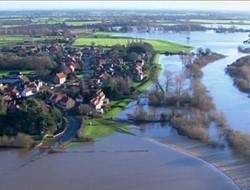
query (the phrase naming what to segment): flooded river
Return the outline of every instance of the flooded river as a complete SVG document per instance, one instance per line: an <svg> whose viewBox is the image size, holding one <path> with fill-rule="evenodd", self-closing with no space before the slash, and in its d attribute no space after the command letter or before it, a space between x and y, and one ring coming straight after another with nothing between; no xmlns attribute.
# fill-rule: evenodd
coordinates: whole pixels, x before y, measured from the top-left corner
<svg viewBox="0 0 250 190"><path fill-rule="evenodd" d="M135 133L142 138L118 134L105 138L99 142L81 145L66 149L64 153L56 154L50 154L33 162L26 163L28 156L21 151L11 150L0 151L0 190L23 189L27 190L40 189L75 189L87 189L91 190L98 189L108 190L117 189L125 190L130 189L156 190L167 189L205 189L209 190L218 189L238 189L234 183L240 184L243 189L250 189L249 174L250 166L247 158L240 157L232 152L229 148L213 148L193 140L178 135L176 131L166 124L155 123L136 126L132 126ZM250 133L248 126L250 122L250 100L246 94L240 92L233 86L232 81L224 72L225 67L243 55L237 52L237 48L249 35L245 33L227 34L221 34L210 32L191 32L190 45L198 47L207 47L214 51L227 55L225 59L214 62L203 69L204 75L202 81L208 89L218 109L224 112L231 127L245 133ZM177 55L168 57L161 54L160 61L163 71L160 77L160 82L164 82L164 71L179 72L182 67L180 59ZM186 43L186 33L172 33L166 34L158 33L146 34L132 33L125 36L141 37L159 39L165 39L182 43ZM129 113L133 113L137 109L136 102L131 102L124 111L116 117L125 117ZM143 104L142 107L156 111L164 111L164 108L151 108ZM218 171L215 167L226 173L229 177ZM141 95L141 99L146 102L146 96ZM185 152L199 158L198 159L181 152ZM211 165L201 160L208 161ZM233 178L234 182L229 178Z"/></svg>
<svg viewBox="0 0 250 190"><path fill-rule="evenodd" d="M213 51L220 53L227 56L225 59L222 59L215 62L206 66L203 70L204 75L202 79L203 84L206 86L215 103L218 110L223 112L225 115L231 128L235 129L243 133L250 134L250 117L248 117L250 114L250 98L248 98L247 94L240 92L233 84L233 80L229 76L225 74L225 70L226 66L232 63L237 59L245 55L237 52L237 47L243 44L243 41L248 38L248 33L235 33L221 34L213 32L207 32L191 32L191 39L189 45L197 47L209 48ZM179 56L167 56L161 55L160 62L163 68L163 71L160 77L160 82L164 83L165 81L164 73L167 71L176 72L181 71L182 67L182 64ZM130 33L125 36L141 37L157 39L166 39L181 43L186 44L186 33L158 33L148 34L134 33Z"/></svg>

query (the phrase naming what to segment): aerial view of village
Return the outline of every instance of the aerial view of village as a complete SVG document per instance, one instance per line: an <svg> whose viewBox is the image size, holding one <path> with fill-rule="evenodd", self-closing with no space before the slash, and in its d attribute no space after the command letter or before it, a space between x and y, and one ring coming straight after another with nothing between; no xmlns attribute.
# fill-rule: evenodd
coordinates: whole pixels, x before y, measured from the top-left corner
<svg viewBox="0 0 250 190"><path fill-rule="evenodd" d="M250 190L250 15L250 2L240 1L91 1L0 1L0 190L69 190L129 190L201 190Z"/></svg>

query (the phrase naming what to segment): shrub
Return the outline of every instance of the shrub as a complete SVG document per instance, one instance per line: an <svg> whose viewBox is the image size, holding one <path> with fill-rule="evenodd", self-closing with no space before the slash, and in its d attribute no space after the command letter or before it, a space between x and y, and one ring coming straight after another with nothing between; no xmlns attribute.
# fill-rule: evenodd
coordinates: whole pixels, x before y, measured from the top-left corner
<svg viewBox="0 0 250 190"><path fill-rule="evenodd" d="M26 148L30 147L33 143L34 142L32 138L28 135L26 135L22 133L18 133L16 137L14 145L15 144L17 146L21 147Z"/></svg>
<svg viewBox="0 0 250 190"><path fill-rule="evenodd" d="M241 133L236 131L230 130L227 135L227 139L229 143L229 145L233 147L234 149L235 150L241 153L246 155L250 155L250 137L246 135L241 134Z"/></svg>
<svg viewBox="0 0 250 190"><path fill-rule="evenodd" d="M143 109L138 109L137 111L136 109L135 118L134 117L135 121L146 121L148 117L147 111L146 113Z"/></svg>
<svg viewBox="0 0 250 190"><path fill-rule="evenodd" d="M179 118L174 118L172 122L173 126L176 128L179 134L184 135L193 139L199 140L205 142L207 142L209 138L209 136L207 131L203 126L201 122L195 119L186 118L182 117L177 117Z"/></svg>
<svg viewBox="0 0 250 190"><path fill-rule="evenodd" d="M23 148L29 148L34 142L32 138L28 135L26 135L22 133L18 133L16 137L10 137L4 136L0 138L0 146L11 146Z"/></svg>
<svg viewBox="0 0 250 190"><path fill-rule="evenodd" d="M220 113L215 113L210 117L212 121L213 121L218 125L216 126L222 127L226 127L227 123L226 119L223 113L222 112Z"/></svg>

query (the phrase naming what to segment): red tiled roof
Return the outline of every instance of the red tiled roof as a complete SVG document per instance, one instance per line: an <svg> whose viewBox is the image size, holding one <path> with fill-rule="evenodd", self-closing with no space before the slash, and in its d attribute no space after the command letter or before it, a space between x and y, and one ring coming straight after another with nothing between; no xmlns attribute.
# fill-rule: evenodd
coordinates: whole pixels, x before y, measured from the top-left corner
<svg viewBox="0 0 250 190"><path fill-rule="evenodd" d="M66 77L64 73L62 71L61 73L57 73L56 76L60 79L62 79Z"/></svg>

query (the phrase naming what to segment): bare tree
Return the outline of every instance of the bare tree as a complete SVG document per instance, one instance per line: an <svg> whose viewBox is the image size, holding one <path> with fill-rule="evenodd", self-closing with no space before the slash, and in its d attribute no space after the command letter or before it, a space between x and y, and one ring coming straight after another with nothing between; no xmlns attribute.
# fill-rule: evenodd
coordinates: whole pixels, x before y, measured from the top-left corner
<svg viewBox="0 0 250 190"><path fill-rule="evenodd" d="M184 84L184 79L182 75L183 74L176 74L175 77L175 89L176 95L180 96L182 92Z"/></svg>
<svg viewBox="0 0 250 190"><path fill-rule="evenodd" d="M242 68L241 66L242 73L243 71L244 76L247 81L249 86L250 86L250 67L246 65L245 64Z"/></svg>
<svg viewBox="0 0 250 190"><path fill-rule="evenodd" d="M169 92L169 88L173 86L174 85L173 82L172 74L173 73L169 72L165 74L166 78L165 89L165 93L168 94Z"/></svg>

